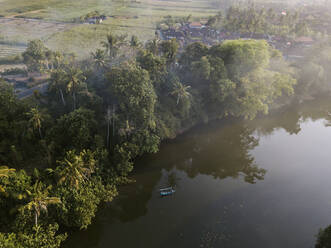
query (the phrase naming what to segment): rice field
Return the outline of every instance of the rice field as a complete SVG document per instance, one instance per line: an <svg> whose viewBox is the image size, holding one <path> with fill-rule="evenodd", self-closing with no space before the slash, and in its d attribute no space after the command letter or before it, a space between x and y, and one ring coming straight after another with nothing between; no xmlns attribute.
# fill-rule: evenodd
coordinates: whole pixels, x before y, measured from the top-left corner
<svg viewBox="0 0 331 248"><path fill-rule="evenodd" d="M0 0L0 16L5 17L0 19L0 39L11 44L27 44L28 41L34 39L42 39L48 47L52 49L67 52L74 52L80 57L84 57L97 48L109 32L133 34L137 35L140 40L144 41L154 37L156 25L163 17L169 15L181 17L192 15L193 19L198 18L211 16L220 10L222 0L110 0L28 0ZM97 11L110 17L102 24L98 25L77 24L72 21L92 11Z"/></svg>
<svg viewBox="0 0 331 248"><path fill-rule="evenodd" d="M16 46L6 45L0 44L0 58L2 57L6 57L14 55L21 53L25 50L25 47L23 46Z"/></svg>

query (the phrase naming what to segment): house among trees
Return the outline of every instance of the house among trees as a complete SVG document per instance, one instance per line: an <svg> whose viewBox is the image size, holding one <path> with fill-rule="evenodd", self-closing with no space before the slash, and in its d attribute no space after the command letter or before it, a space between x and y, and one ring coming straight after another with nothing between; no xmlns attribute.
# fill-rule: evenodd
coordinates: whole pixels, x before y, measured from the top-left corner
<svg viewBox="0 0 331 248"><path fill-rule="evenodd" d="M189 28L192 29L200 29L204 28L204 24L203 26L200 22L192 22L189 24Z"/></svg>
<svg viewBox="0 0 331 248"><path fill-rule="evenodd" d="M108 18L104 15L101 15L98 11L94 11L92 12L91 12L81 17L80 16L80 20L86 23L91 24L100 24L105 20Z"/></svg>
<svg viewBox="0 0 331 248"><path fill-rule="evenodd" d="M104 19L100 17L95 17L87 19L87 23L92 24L101 24L102 23Z"/></svg>
<svg viewBox="0 0 331 248"><path fill-rule="evenodd" d="M294 40L294 44L295 43L298 45L309 46L313 45L314 41L311 37L305 36L300 36L302 37L298 37Z"/></svg>

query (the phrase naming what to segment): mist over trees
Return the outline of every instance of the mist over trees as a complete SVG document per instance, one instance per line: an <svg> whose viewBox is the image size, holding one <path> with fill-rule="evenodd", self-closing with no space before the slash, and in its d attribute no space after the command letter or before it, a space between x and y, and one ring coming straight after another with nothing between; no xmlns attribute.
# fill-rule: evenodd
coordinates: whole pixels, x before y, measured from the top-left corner
<svg viewBox="0 0 331 248"><path fill-rule="evenodd" d="M300 101L331 90L329 79L331 57L330 42L326 41L310 48L309 52L301 59L291 63L283 59L283 55L264 40L243 39L226 41L210 46L196 41L182 49L175 39L161 41L158 37L143 44L136 36L117 35L111 32L87 60L79 61L71 54L63 54L49 49L39 40L31 41L22 56L29 72L49 74L47 94L36 94L26 99L18 99L12 86L4 80L0 81L0 242L6 247L59 247L70 231L87 228L91 224L100 203L113 201L119 186L130 182L129 176L134 167L134 159L144 154L157 152L162 140L170 139L199 123L228 118L238 118L253 119L260 115L267 114L270 110L294 101ZM273 11L250 5L244 8L236 6L230 7L227 15L219 14L210 18L206 24L212 26L223 25L227 30L240 33L293 36L305 35L311 32L310 27L294 12L282 17L274 15ZM254 166L252 173L247 172L247 181L263 176L265 172ZM254 139L242 144L244 148L254 144ZM247 160L246 148L238 160ZM238 175L237 169L233 174Z"/></svg>

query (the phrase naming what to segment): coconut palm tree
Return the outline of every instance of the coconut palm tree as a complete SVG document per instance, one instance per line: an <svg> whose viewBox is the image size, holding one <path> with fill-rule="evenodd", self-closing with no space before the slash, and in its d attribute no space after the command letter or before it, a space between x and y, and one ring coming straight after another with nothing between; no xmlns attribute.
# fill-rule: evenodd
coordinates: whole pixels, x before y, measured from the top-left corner
<svg viewBox="0 0 331 248"><path fill-rule="evenodd" d="M120 128L119 130L119 134L122 136L126 136L127 137L132 133L135 128L134 127L130 125L128 120L126 120L126 123L124 128Z"/></svg>
<svg viewBox="0 0 331 248"><path fill-rule="evenodd" d="M63 90L65 83L65 77L64 79L65 72L64 70L59 68L60 69L53 70L51 74L50 83L50 89L55 89L59 92L61 99L62 102L65 107L66 103L64 97Z"/></svg>
<svg viewBox="0 0 331 248"><path fill-rule="evenodd" d="M37 181L33 186L31 191L26 189L26 193L28 198L29 199L27 204L26 204L21 208L24 212L25 210L32 211L33 211L35 216L35 226L38 226L38 218L39 218L42 211L47 213L47 209L48 205L53 204L57 204L61 203L61 202L60 198L56 197L49 197L49 191L52 187L50 186L46 188L45 187L40 181Z"/></svg>
<svg viewBox="0 0 331 248"><path fill-rule="evenodd" d="M95 161L93 157L93 153L88 150L83 150L78 156L74 150L73 150L66 153L65 159L60 163L62 167L58 167L60 179L58 180L59 184L66 184L74 187L77 189L79 188L80 184L88 180L91 175L94 171L95 167Z"/></svg>
<svg viewBox="0 0 331 248"><path fill-rule="evenodd" d="M27 114L29 117L30 118L29 121L30 124L34 130L38 130L40 137L40 139L42 139L41 124L43 120L43 117L40 111L36 108L32 108Z"/></svg>
<svg viewBox="0 0 331 248"><path fill-rule="evenodd" d="M112 124L113 132L113 136L114 138L115 130L115 122L117 118L117 115L115 114L116 110L114 104L112 110L108 105L106 116L105 114L105 119L107 123L107 146L109 149L110 145L110 127Z"/></svg>
<svg viewBox="0 0 331 248"><path fill-rule="evenodd" d="M74 111L76 108L76 94L79 88L83 83L86 79L86 78L83 74L83 73L79 68L73 67L68 67L66 71L67 88L67 92L68 92L72 95L73 99L73 105Z"/></svg>
<svg viewBox="0 0 331 248"><path fill-rule="evenodd" d="M171 95L174 95L177 99L177 106L179 103L179 101L186 98L187 100L190 96L190 93L187 91L192 87L190 86L186 86L181 83L178 81L176 81L174 86L174 90L171 93Z"/></svg>
<svg viewBox="0 0 331 248"><path fill-rule="evenodd" d="M15 169L8 168L7 166L0 166L0 177L9 177L9 175L10 173L15 171Z"/></svg>
<svg viewBox="0 0 331 248"><path fill-rule="evenodd" d="M91 53L94 63L98 69L104 68L106 64L105 56L105 52L103 50L99 49L95 50L97 51Z"/></svg>
<svg viewBox="0 0 331 248"><path fill-rule="evenodd" d="M119 41L117 36L112 34L108 34L107 37L107 41L105 42L101 42L102 46L106 49L106 51L111 58L115 57L117 54L118 49L117 44Z"/></svg>
<svg viewBox="0 0 331 248"><path fill-rule="evenodd" d="M121 36L115 35L110 33L110 34L107 35L107 40L106 42L104 41L101 42L102 46L106 49L107 54L112 58L116 57L117 53L119 49L122 45L126 44L125 40L127 36L128 35L119 35Z"/></svg>
<svg viewBox="0 0 331 248"><path fill-rule="evenodd" d="M105 117L107 124L107 148L111 147L110 146L110 126L112 118L111 111L110 107L108 106L107 112Z"/></svg>
<svg viewBox="0 0 331 248"><path fill-rule="evenodd" d="M133 35L131 36L130 45L132 56L133 56L135 51L141 46L141 44L137 36Z"/></svg>
<svg viewBox="0 0 331 248"><path fill-rule="evenodd" d="M159 51L159 39L156 38L154 39L153 40L148 42L146 45L146 49L148 50L155 55L158 55Z"/></svg>
<svg viewBox="0 0 331 248"><path fill-rule="evenodd" d="M15 169L11 169L6 166L0 166L0 178L3 177L9 177L10 173L15 171ZM3 188L0 184L0 192L5 192L4 186Z"/></svg>

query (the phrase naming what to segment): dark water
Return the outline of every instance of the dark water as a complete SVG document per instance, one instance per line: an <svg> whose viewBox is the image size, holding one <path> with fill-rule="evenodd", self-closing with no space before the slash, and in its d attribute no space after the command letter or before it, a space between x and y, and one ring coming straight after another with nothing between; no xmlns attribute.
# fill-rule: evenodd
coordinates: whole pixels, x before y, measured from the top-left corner
<svg viewBox="0 0 331 248"><path fill-rule="evenodd" d="M254 121L242 121L223 123L214 123L196 128L175 140L163 145L159 153L146 156L138 161L134 177L137 183L121 188L120 197L107 207L100 210L94 223L85 231L74 233L66 244L67 248L97 248L119 247L123 248L140 247L144 248L155 247L185 247L266 248L302 248L314 246L315 236L319 229L331 224L331 127L328 127L331 109L331 99L324 98L274 114L268 117ZM177 192L172 197L160 198L158 188L176 184Z"/></svg>

